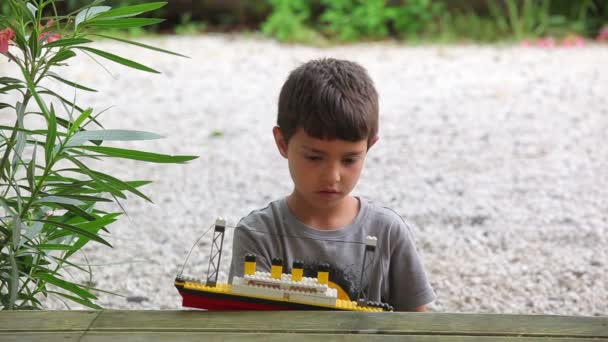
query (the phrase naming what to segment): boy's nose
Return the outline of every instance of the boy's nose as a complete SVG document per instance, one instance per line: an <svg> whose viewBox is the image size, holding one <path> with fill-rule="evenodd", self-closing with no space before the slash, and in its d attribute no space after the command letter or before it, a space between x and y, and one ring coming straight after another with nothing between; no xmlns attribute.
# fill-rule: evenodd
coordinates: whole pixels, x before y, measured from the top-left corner
<svg viewBox="0 0 608 342"><path fill-rule="evenodd" d="M341 170L339 166L333 165L329 165L326 170L324 174L325 178L325 180L331 184L333 184L339 182L341 178Z"/></svg>

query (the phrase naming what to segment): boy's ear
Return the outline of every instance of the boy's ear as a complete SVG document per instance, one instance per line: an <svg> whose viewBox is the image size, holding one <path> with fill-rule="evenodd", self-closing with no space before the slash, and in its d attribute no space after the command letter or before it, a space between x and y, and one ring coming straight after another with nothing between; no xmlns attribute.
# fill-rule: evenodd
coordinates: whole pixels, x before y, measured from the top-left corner
<svg viewBox="0 0 608 342"><path fill-rule="evenodd" d="M273 128L273 133L275 141L275 142L280 153L284 158L287 158L287 144L284 138L281 130L280 127L276 126L274 127Z"/></svg>
<svg viewBox="0 0 608 342"><path fill-rule="evenodd" d="M372 146L379 140L379 136L376 136L370 140L368 144L368 148L367 148L368 150L371 149Z"/></svg>

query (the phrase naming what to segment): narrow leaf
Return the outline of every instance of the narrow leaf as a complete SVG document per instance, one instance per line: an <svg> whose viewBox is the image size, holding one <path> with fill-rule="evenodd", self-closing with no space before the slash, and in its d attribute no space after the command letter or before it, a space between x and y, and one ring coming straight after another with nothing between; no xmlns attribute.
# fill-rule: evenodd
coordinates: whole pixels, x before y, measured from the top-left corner
<svg viewBox="0 0 608 342"><path fill-rule="evenodd" d="M70 125L68 135L70 135L80 128L81 124L90 116L93 110L92 108L88 108L80 114L78 118Z"/></svg>
<svg viewBox="0 0 608 342"><path fill-rule="evenodd" d="M71 198L83 201L100 202L112 202L112 200L106 198L94 196L82 195L62 194L57 194L62 197Z"/></svg>
<svg viewBox="0 0 608 342"><path fill-rule="evenodd" d="M15 78L7 77L0 77L0 83L5 84L18 83L22 83L24 82L20 80Z"/></svg>
<svg viewBox="0 0 608 342"><path fill-rule="evenodd" d="M177 53L171 51L148 45L137 42L119 38L101 34L93 34L93 35L105 38L114 40L133 45L160 52L161 52L178 56L187 58L191 58L190 57Z"/></svg>
<svg viewBox="0 0 608 342"><path fill-rule="evenodd" d="M58 244L38 244L40 245L35 245L34 247L41 250L67 250L71 249L71 246L70 245Z"/></svg>
<svg viewBox="0 0 608 342"><path fill-rule="evenodd" d="M82 146L83 149L103 154L109 156L144 161L158 163L183 163L198 158L197 156L174 156L133 150L99 146Z"/></svg>
<svg viewBox="0 0 608 342"><path fill-rule="evenodd" d="M107 6L93 6L95 7L90 7L83 10L76 15L75 22L75 28L79 28L77 27L83 22L92 18L93 18L101 13L111 10L111 7Z"/></svg>
<svg viewBox="0 0 608 342"><path fill-rule="evenodd" d="M118 130L106 129L108 130L85 131L79 132L73 135L73 137L64 145L67 147L79 146L85 142L90 140L105 141L129 141L150 140L162 138L160 135L153 133L141 131L127 130Z"/></svg>
<svg viewBox="0 0 608 342"><path fill-rule="evenodd" d="M77 83L62 78L58 75L54 73L48 72L48 76L53 78L61 82L69 85L75 88L87 91L93 92L97 92L97 90L83 86Z"/></svg>
<svg viewBox="0 0 608 342"><path fill-rule="evenodd" d="M55 143L57 128L57 123L56 118L53 107L51 104L51 109L48 114L47 121L48 132L46 141L45 146L45 157L46 165L49 166L52 160Z"/></svg>
<svg viewBox="0 0 608 342"><path fill-rule="evenodd" d="M46 196L40 198L33 203L58 203L74 205L80 205L85 204L81 201L76 199L63 197L61 196Z"/></svg>
<svg viewBox="0 0 608 342"><path fill-rule="evenodd" d="M71 292L83 298L96 299L98 298L87 291L83 289L77 284L60 279L49 273L38 273L34 274L34 278L36 278L47 282L48 283L56 286Z"/></svg>
<svg viewBox="0 0 608 342"><path fill-rule="evenodd" d="M32 3L28 2L27 3L26 5L28 9L34 17L36 16L37 8Z"/></svg>
<svg viewBox="0 0 608 342"><path fill-rule="evenodd" d="M121 198L126 199L126 196L122 193L121 189L118 189L111 184L107 184L98 174L98 173L90 169L85 165L74 157L68 156L67 158L71 161L78 166L78 169L72 169L72 171L79 172L83 173L89 176L95 183L91 184L91 188L92 187L100 190L97 192L108 192L112 194ZM98 185L99 187L94 186Z"/></svg>
<svg viewBox="0 0 608 342"><path fill-rule="evenodd" d="M147 26L157 24L164 21L164 19L148 18L128 18L124 19L110 19L100 20L98 19L92 20L86 23L86 26L100 28L108 29L113 28L133 28Z"/></svg>
<svg viewBox="0 0 608 342"><path fill-rule="evenodd" d="M21 84L10 84L10 85L0 88L0 93L5 94L11 90L20 89L24 88L25 87Z"/></svg>
<svg viewBox="0 0 608 342"><path fill-rule="evenodd" d="M134 16L146 12L152 11L165 6L168 2L152 2L154 3L143 4L139 5L127 6L110 10L99 15L97 18L110 18L125 17Z"/></svg>
<svg viewBox="0 0 608 342"><path fill-rule="evenodd" d="M76 56L76 53L70 50L61 50L50 59L49 58L48 64L53 65L64 61L74 57Z"/></svg>
<svg viewBox="0 0 608 342"><path fill-rule="evenodd" d="M58 204L59 206L60 207L68 211L71 215L80 217L86 220L91 221L95 220L97 218L86 211L77 206L66 204Z"/></svg>
<svg viewBox="0 0 608 342"><path fill-rule="evenodd" d="M34 149L32 154L32 158L29 164L29 166L27 170L27 177L30 188L34 191L35 183L35 175L36 161L36 157L37 145L34 145Z"/></svg>
<svg viewBox="0 0 608 342"><path fill-rule="evenodd" d="M16 138L16 142L13 148L13 159L11 165L14 170L17 164L21 162L23 158L22 155L26 145L27 133L22 131L18 131ZM17 124L18 128L22 129L24 128L25 108L22 103L18 102L16 104Z"/></svg>
<svg viewBox="0 0 608 342"><path fill-rule="evenodd" d="M86 299L81 298L73 296L60 292L52 291L48 291L48 293L50 293L58 295L77 303L95 310L100 310L104 309L101 306L97 305Z"/></svg>
<svg viewBox="0 0 608 342"><path fill-rule="evenodd" d="M83 109L74 103L66 99L60 95L48 89L45 90L41 91L40 90L40 94L47 94L55 97L64 103L75 108L77 111L82 113L85 110Z"/></svg>
<svg viewBox="0 0 608 342"><path fill-rule="evenodd" d="M96 49L88 47L80 47L76 47L76 48L93 53L107 59L126 66L140 70L155 73L159 73L159 72L144 65L138 63L110 53Z"/></svg>
<svg viewBox="0 0 608 342"><path fill-rule="evenodd" d="M81 228L71 225L60 222L53 221L49 220L35 220L36 222L40 222L61 228L67 231L69 231L78 235L87 237L93 240L101 243L110 247L113 247L109 243L99 236Z"/></svg>
<svg viewBox="0 0 608 342"><path fill-rule="evenodd" d="M65 39L61 39L44 45L43 48L51 48L67 46L79 45L82 44L91 43L92 41L88 39L84 38L67 38Z"/></svg>

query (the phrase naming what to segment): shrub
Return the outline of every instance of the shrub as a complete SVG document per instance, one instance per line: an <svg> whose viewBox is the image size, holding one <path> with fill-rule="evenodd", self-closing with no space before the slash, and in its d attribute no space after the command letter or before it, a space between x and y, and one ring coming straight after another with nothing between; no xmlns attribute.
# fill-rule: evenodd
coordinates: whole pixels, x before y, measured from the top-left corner
<svg viewBox="0 0 608 342"><path fill-rule="evenodd" d="M0 103L2 113L13 113L13 126L0 125L0 306L4 309L41 309L40 295L55 296L93 308L100 308L95 302L94 288L77 282L67 275L91 273L90 267L72 262L73 256L90 242L111 246L100 233L109 233L108 226L120 216L121 212L107 212L98 208L98 204L104 202L117 202L129 193L150 200L139 188L147 181L125 181L87 165L88 161L109 158L124 158L157 163L183 163L196 158L191 156L172 156L106 146L106 141L147 140L160 138L156 134L138 131L104 129L99 120L100 113L66 98L49 87L52 83L44 81L51 79L83 91L96 91L89 87L64 78L60 71L79 53L85 53L143 71L157 73L150 67L89 46L97 28L133 28L159 23L160 19L135 17L140 14L165 6L165 1L117 8L98 6L98 0L72 13L61 15L56 12L55 0L34 1L8 0L9 11L0 16L0 53L17 66L21 74L20 78L0 77L0 93L11 93L19 99L14 103ZM103 37L166 53L175 53L139 43L108 36ZM35 122L44 122L44 128L32 127ZM96 125L101 129L90 129Z"/></svg>

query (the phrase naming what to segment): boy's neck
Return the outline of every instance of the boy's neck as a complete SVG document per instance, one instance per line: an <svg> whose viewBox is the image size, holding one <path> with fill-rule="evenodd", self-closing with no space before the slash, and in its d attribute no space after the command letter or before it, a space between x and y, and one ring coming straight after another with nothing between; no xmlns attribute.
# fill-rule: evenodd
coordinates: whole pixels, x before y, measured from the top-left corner
<svg viewBox="0 0 608 342"><path fill-rule="evenodd" d="M306 225L321 230L335 230L343 227L353 222L360 209L360 204L358 199L352 196L347 196L336 205L332 207L321 209L311 206L300 198L295 192L288 196L287 201L288 208L296 218Z"/></svg>

